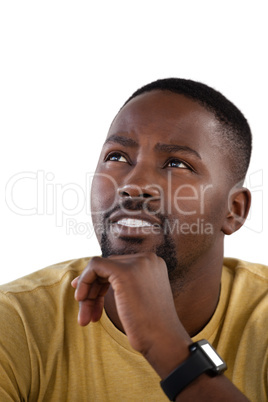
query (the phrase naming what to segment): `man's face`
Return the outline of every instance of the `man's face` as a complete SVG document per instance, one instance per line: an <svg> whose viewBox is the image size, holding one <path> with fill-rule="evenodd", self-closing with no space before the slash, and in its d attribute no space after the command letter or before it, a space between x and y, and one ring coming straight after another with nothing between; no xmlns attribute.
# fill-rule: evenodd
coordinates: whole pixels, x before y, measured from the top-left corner
<svg viewBox="0 0 268 402"><path fill-rule="evenodd" d="M100 156L92 186L92 216L94 227L104 255L123 254L152 251L165 259L171 276L183 276L192 264L212 258L218 253L222 253L223 234L221 230L222 224L228 208L228 184L226 178L226 166L227 162L222 153L216 132L218 124L211 113L195 102L180 95L165 91L153 91L138 96L129 102L117 115L111 126Z"/></svg>

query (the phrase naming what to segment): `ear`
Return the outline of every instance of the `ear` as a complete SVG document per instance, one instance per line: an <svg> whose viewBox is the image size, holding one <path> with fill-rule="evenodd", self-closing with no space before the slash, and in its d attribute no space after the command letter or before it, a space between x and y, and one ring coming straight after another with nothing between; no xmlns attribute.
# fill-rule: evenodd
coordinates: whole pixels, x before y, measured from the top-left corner
<svg viewBox="0 0 268 402"><path fill-rule="evenodd" d="M237 231L244 223L247 217L250 208L251 202L251 195L250 191L246 188L234 188L230 193L228 203L228 213L224 221L222 228L223 234L229 235Z"/></svg>

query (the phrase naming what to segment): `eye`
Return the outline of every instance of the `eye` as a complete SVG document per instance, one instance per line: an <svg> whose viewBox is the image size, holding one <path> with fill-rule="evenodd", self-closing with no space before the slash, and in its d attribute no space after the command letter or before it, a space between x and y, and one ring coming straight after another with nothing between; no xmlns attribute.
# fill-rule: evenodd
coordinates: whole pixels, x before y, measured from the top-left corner
<svg viewBox="0 0 268 402"><path fill-rule="evenodd" d="M122 162L126 163L128 162L126 158L121 154L117 152L116 153L112 153L108 155L105 161L109 161Z"/></svg>
<svg viewBox="0 0 268 402"><path fill-rule="evenodd" d="M169 160L166 166L169 167L183 169L190 169L190 167L179 159L173 159Z"/></svg>

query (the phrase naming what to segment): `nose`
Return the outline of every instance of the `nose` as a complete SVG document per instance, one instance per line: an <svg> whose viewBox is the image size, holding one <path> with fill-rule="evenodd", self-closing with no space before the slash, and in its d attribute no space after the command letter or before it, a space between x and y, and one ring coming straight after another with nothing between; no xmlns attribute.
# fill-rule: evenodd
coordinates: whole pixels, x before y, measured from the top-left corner
<svg viewBox="0 0 268 402"><path fill-rule="evenodd" d="M147 170L142 172L140 170L136 172L133 171L124 181L123 185L118 188L118 193L121 198L125 197L138 198L136 197L145 198L150 198L159 199L161 195L161 186L153 179L153 175Z"/></svg>
<svg viewBox="0 0 268 402"><path fill-rule="evenodd" d="M139 197L144 198L159 198L160 196L160 190L157 185L150 185L145 187L145 186L140 187L139 185L132 184L128 184L118 189L119 196L122 197L128 197L135 198Z"/></svg>

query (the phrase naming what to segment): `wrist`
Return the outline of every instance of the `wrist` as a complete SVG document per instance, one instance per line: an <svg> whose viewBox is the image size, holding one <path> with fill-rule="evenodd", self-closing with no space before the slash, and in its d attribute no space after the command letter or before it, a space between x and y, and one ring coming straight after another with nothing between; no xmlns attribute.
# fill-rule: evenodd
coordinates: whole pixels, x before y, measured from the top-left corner
<svg viewBox="0 0 268 402"><path fill-rule="evenodd" d="M192 343L191 339L188 335L186 336L173 336L175 335L169 336L162 334L161 336L159 335L152 343L152 345L144 355L146 359L162 379L166 378L173 370L190 356L190 352L189 348Z"/></svg>
<svg viewBox="0 0 268 402"><path fill-rule="evenodd" d="M227 367L225 363L209 343L207 340L202 340L191 344L189 348L190 356L174 370L163 380L160 383L163 390L171 401L174 401L177 395L185 388L204 373L206 373L212 376L216 376L224 372Z"/></svg>

